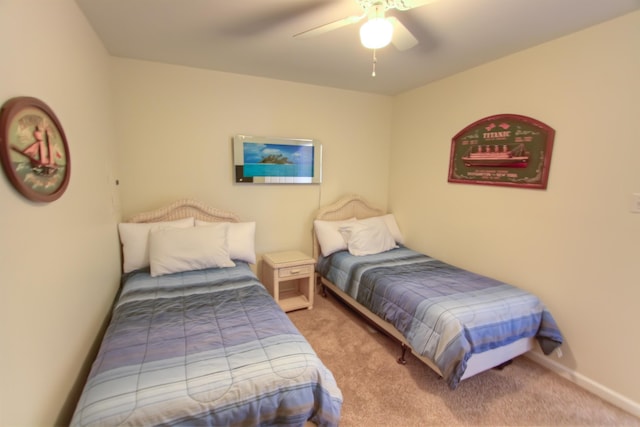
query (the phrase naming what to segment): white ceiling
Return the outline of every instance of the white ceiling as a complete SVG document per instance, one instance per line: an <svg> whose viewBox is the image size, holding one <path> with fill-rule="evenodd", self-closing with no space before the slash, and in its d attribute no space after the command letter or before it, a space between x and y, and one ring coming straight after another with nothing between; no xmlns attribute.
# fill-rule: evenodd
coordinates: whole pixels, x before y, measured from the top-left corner
<svg viewBox="0 0 640 427"><path fill-rule="evenodd" d="M363 14L357 0L75 0L82 10L110 53L114 56L146 60L381 94L394 95L518 51L640 9L640 0L440 0L408 11L389 13L397 16L419 41L419 45L401 52L391 45L377 51L377 76L371 77L373 52L360 45L358 32L361 22L310 38L293 38L296 33L349 16Z"/></svg>

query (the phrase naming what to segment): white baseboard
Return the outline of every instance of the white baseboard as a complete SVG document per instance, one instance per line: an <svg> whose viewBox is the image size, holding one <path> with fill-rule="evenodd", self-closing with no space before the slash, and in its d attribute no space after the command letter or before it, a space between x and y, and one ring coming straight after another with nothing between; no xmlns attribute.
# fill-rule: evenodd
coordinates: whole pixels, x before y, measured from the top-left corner
<svg viewBox="0 0 640 427"><path fill-rule="evenodd" d="M640 403L634 401L576 372L567 368L556 362L550 357L536 352L530 351L525 354L525 356L561 376L610 403L640 418Z"/></svg>

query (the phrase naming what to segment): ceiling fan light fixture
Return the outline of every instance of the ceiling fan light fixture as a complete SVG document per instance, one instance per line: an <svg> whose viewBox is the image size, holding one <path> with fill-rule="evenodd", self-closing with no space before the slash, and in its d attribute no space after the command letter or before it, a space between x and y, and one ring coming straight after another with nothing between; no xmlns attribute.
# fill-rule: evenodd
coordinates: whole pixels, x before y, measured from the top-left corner
<svg viewBox="0 0 640 427"><path fill-rule="evenodd" d="M393 27L392 23L383 17L375 17L370 19L361 26L360 31L360 38L363 46L370 49L379 49L388 45L391 41L393 33Z"/></svg>

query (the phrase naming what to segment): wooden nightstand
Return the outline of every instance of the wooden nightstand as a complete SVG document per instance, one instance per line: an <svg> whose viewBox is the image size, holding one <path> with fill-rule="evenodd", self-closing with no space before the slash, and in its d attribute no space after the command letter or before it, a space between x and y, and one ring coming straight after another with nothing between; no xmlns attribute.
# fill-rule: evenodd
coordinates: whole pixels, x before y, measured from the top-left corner
<svg viewBox="0 0 640 427"><path fill-rule="evenodd" d="M268 253L263 255L263 276L262 281L269 292L285 312L304 308L311 309L313 305L313 301L315 284L314 259L299 251L288 251L284 252Z"/></svg>

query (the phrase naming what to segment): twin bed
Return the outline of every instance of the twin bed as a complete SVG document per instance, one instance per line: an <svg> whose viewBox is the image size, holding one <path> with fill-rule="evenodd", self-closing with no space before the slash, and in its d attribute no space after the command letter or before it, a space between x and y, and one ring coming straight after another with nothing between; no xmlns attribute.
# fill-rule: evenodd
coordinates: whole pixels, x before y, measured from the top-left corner
<svg viewBox="0 0 640 427"><path fill-rule="evenodd" d="M255 223L241 222L233 213L211 208L194 201L184 199L164 208L137 215L118 226L123 250L123 282L109 324L70 425L208 425L223 426L283 425L302 426L309 422L322 426L338 426L343 397L334 377L257 278L248 264L256 264L254 244ZM536 340L547 355L562 343L562 337L550 313L535 296L506 284L456 268L403 246L403 240L393 216L374 208L359 196L349 196L319 210L314 223L314 255L321 284L402 344L402 363L407 349L456 388L461 380L503 363L534 348Z"/></svg>
<svg viewBox="0 0 640 427"><path fill-rule="evenodd" d="M333 376L259 281L248 265L254 260L252 223L241 223L233 213L209 208L195 201L180 201L166 208L136 216L119 228L124 258L123 284L104 338L71 422L72 426L99 425L188 425L235 426L280 425L302 426L308 421L323 426L338 426L342 396ZM228 238L226 248L221 248L220 232L225 229Z"/></svg>
<svg viewBox="0 0 640 427"><path fill-rule="evenodd" d="M367 201L356 195L351 195L319 210L314 220L314 256L318 259L317 270L322 288L326 288L400 343L402 352L397 362L405 363L405 351L409 350L446 380L451 389L455 389L462 380L489 369L507 364L514 358L534 348L537 342L545 354L549 354L562 343L562 336L551 314L536 296L508 284L461 269L407 248L393 216L371 206Z"/></svg>

